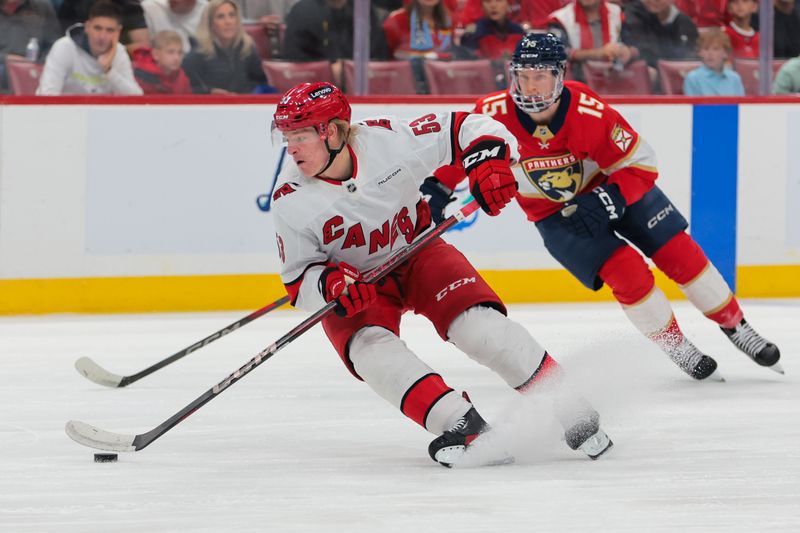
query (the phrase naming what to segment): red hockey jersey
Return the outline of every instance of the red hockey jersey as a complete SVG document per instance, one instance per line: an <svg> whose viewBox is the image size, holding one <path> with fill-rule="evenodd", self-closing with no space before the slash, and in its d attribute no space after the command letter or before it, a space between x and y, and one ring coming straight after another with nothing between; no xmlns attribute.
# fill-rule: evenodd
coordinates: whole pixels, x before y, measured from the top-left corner
<svg viewBox="0 0 800 533"><path fill-rule="evenodd" d="M558 104L558 110L549 125L536 125L528 115L517 108L507 91L492 93L476 101L475 111L492 116L507 127L519 142L520 160L513 168L518 186L517 200L530 221L538 221L559 210L578 193L589 190L606 181L617 184L628 204L635 202L651 189L658 176L654 151L617 111L604 102L602 98L581 82L567 81ZM465 177L460 167L444 167L436 171L436 177L452 188Z"/></svg>

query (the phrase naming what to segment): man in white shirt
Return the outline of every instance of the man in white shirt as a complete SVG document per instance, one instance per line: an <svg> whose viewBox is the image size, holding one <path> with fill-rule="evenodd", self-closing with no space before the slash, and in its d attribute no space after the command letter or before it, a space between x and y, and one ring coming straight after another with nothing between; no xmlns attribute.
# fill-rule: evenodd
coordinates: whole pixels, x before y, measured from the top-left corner
<svg viewBox="0 0 800 533"><path fill-rule="evenodd" d="M122 16L118 7L106 0L101 0L92 5L86 24L77 24L69 28L65 36L56 41L47 57L36 95L93 94L140 95L144 93L135 80L130 60L125 48L119 41L122 25Z"/></svg>
<svg viewBox="0 0 800 533"><path fill-rule="evenodd" d="M157 33L163 30L174 30L182 36L184 54L191 50L194 38L202 13L208 2L207 0L143 0L141 4L145 14L145 18L152 42Z"/></svg>

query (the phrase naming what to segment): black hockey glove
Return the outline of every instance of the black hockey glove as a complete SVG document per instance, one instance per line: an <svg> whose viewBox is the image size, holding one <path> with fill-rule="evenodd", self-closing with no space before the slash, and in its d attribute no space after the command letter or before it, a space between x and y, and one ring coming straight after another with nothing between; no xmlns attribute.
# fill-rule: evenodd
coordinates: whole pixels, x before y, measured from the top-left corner
<svg viewBox="0 0 800 533"><path fill-rule="evenodd" d="M605 184L595 188L590 192L577 195L572 201L566 203L561 212L565 226L573 233L581 237L594 237L610 231L613 225L620 221L624 213L626 206L625 200L616 184Z"/></svg>
<svg viewBox="0 0 800 533"><path fill-rule="evenodd" d="M436 226L445 220L445 210L447 205L456 200L453 191L436 178L432 176L426 179L420 187L420 191L430 208L431 216Z"/></svg>

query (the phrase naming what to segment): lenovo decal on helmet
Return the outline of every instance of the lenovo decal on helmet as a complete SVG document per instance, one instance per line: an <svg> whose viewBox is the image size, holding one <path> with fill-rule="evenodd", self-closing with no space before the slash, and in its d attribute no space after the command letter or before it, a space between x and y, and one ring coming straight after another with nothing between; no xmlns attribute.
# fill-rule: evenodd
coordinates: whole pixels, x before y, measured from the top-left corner
<svg viewBox="0 0 800 533"><path fill-rule="evenodd" d="M274 117L276 127L282 132L309 127L314 127L323 135L327 124L334 119L339 119L350 122L352 112L350 106L341 90L332 84L324 82L302 83L292 88L283 95L277 107Z"/></svg>
<svg viewBox="0 0 800 533"><path fill-rule="evenodd" d="M525 112L536 113L543 111L553 105L559 98L563 89L567 62L567 53L561 40L551 33L543 34L530 33L524 36L517 45L511 59L509 93L516 105ZM556 81L550 94L542 94L526 95L521 85L519 75L526 70L535 71L551 71Z"/></svg>

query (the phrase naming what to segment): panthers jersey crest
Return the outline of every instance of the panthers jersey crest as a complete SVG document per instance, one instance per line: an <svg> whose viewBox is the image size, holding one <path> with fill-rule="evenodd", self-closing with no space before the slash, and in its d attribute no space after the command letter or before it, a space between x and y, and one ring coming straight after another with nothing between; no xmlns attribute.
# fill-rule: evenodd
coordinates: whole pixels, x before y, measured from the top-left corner
<svg viewBox="0 0 800 533"><path fill-rule="evenodd" d="M525 159L521 162L521 166L526 176L532 185L547 198L555 202L565 202L573 198L581 188L583 177L583 166L582 161L570 153L560 155Z"/></svg>

